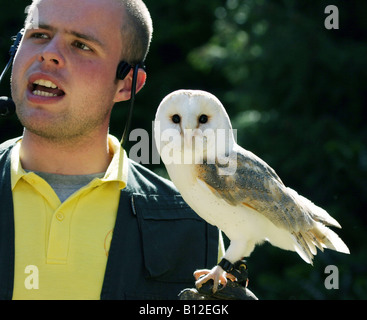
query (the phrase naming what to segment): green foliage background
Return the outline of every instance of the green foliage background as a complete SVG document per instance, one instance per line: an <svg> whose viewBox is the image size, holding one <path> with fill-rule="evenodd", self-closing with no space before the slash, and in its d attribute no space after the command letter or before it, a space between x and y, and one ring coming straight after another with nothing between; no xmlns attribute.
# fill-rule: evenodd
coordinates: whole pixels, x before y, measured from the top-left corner
<svg viewBox="0 0 367 320"><path fill-rule="evenodd" d="M252 0L145 0L154 20L154 38L147 61L148 82L137 98L132 128L144 128L150 132L156 109L161 99L173 90L185 88L209 90L223 102L237 131L239 144L258 155L272 166L286 184L324 208L341 223L343 229L337 231L352 251L350 255L339 254L328 250L316 256L313 267L306 264L294 253L286 252L267 244L257 248L248 260L250 271L250 287L260 299L367 299L367 214L367 92L365 88L367 81L367 1ZM0 61L5 67L11 36L16 34L25 17L24 9L31 1L16 0L6 2L6 8L0 11ZM111 133L121 137L129 102L116 105L111 123ZM0 121L1 142L22 133L22 128L15 117ZM325 7L331 3L339 8L339 30L328 30L324 27ZM327 290L324 285L326 265L336 265L339 270L339 290ZM145 165L165 177L166 173L162 165ZM9 95L9 84L3 83L0 89L0 95Z"/></svg>

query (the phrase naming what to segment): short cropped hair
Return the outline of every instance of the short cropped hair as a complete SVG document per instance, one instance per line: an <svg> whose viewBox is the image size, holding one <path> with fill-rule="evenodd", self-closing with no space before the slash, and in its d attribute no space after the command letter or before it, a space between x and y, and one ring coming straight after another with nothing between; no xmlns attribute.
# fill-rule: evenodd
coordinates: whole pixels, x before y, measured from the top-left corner
<svg viewBox="0 0 367 320"><path fill-rule="evenodd" d="M123 45L122 60L127 62L130 64L135 64L146 61L145 60L149 50L153 32L153 26L151 17L148 9L142 0L115 0L119 2L124 10L121 34L122 32ZM31 21L31 15L34 8L40 0L33 0L32 5L28 7L28 15L25 21L25 28Z"/></svg>
<svg viewBox="0 0 367 320"><path fill-rule="evenodd" d="M145 60L148 53L152 37L153 27L151 16L146 6L142 0L117 0L121 2L125 10L127 17L127 21L124 21L122 29L122 35L127 44L123 50L123 60L131 64L142 62Z"/></svg>

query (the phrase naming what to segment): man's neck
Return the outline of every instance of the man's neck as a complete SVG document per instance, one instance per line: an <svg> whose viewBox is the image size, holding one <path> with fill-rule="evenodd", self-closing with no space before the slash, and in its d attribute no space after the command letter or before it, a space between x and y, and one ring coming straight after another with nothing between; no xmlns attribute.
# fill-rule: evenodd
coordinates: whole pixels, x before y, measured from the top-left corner
<svg viewBox="0 0 367 320"><path fill-rule="evenodd" d="M107 134L81 138L68 143L58 142L40 137L25 130L20 151L20 159L23 168L27 170L68 175L82 175L98 173L106 171L109 164L112 158L109 148Z"/></svg>

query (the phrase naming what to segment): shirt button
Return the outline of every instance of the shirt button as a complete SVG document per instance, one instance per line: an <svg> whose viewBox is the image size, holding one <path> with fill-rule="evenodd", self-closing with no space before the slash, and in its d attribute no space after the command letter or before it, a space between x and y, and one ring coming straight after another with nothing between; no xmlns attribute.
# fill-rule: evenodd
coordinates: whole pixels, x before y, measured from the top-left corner
<svg viewBox="0 0 367 320"><path fill-rule="evenodd" d="M58 221L62 221L64 218L64 217L63 213L59 212L56 214L56 218Z"/></svg>

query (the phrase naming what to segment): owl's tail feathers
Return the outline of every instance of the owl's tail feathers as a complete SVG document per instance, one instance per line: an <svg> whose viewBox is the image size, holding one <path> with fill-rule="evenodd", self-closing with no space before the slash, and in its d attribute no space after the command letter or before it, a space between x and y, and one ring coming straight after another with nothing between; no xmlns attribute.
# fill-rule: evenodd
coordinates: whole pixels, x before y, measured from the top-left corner
<svg viewBox="0 0 367 320"><path fill-rule="evenodd" d="M317 248L319 248L322 252L324 248L331 249L343 253L348 254L350 253L349 249L346 245L336 233L324 225L320 223L316 223L314 227L304 232L293 233L292 235L295 241L294 249L300 256L303 260L312 265L313 256L317 254Z"/></svg>

